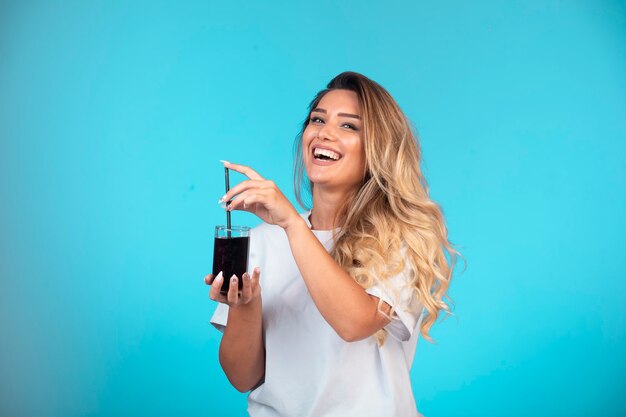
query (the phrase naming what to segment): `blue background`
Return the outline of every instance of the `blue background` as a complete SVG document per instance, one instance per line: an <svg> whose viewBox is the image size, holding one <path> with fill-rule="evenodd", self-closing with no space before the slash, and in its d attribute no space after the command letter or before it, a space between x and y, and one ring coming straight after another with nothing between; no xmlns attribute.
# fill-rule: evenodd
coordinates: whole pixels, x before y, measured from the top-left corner
<svg viewBox="0 0 626 417"><path fill-rule="evenodd" d="M626 7L622 1L543 1L409 2L205 2L31 1L0 2L0 412L1 416L244 415L247 401L229 385L216 360L220 335L208 323L215 305L208 299L203 277L211 268L213 227L225 217L216 203L223 190L221 159L248 164L276 182L292 198L292 144L311 97L339 72L354 69L378 81L392 93L420 133L432 197L443 206L452 239L468 260L468 268L456 275L451 290L456 316L437 324L432 333L438 343L419 342L411 377L419 409L427 416L624 415L626 386L626 260L623 241L626 228ZM250 215L235 214L236 223L254 225L259 221Z"/></svg>

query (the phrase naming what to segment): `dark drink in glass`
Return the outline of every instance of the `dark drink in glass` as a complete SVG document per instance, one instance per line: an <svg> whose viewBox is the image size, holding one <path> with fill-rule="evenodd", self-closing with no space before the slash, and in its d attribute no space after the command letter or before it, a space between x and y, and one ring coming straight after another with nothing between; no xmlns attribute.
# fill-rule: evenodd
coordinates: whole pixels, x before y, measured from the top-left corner
<svg viewBox="0 0 626 417"><path fill-rule="evenodd" d="M238 290L241 291L243 283L242 278L248 267L249 241L249 236L250 228L242 226L233 226L229 228L226 226L216 226L215 231L214 249L213 268L212 272L215 277L221 271L223 274L223 284L220 292L224 295L228 293L230 282L230 278L235 274L238 279Z"/></svg>

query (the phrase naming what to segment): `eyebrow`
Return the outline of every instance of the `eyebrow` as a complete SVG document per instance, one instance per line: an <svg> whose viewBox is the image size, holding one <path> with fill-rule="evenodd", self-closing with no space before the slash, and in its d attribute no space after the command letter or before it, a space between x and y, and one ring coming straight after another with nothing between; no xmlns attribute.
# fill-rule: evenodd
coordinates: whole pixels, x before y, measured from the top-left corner
<svg viewBox="0 0 626 417"><path fill-rule="evenodd" d="M346 113L338 113L338 116L353 118L361 120L360 119L362 118L359 116L354 114ZM324 109L320 108L316 108L311 111L313 112L317 112L326 114L328 112Z"/></svg>

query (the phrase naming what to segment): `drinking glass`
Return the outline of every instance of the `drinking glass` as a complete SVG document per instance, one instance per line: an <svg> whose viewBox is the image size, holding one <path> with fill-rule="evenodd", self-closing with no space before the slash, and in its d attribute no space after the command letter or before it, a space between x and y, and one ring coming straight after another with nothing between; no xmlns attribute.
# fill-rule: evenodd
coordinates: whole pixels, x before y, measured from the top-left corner
<svg viewBox="0 0 626 417"><path fill-rule="evenodd" d="M245 226L229 226L220 225L215 227L213 267L212 273L215 277L219 272L223 272L223 283L220 291L222 295L227 295L230 285L230 280L233 275L236 275L238 279L238 290L241 291L243 283L243 274L247 271L249 250L250 228Z"/></svg>

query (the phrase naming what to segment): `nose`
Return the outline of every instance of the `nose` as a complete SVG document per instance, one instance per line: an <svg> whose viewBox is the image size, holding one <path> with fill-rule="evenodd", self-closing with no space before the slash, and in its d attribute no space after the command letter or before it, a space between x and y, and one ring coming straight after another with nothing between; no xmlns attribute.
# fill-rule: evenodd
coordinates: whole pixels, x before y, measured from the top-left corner
<svg viewBox="0 0 626 417"><path fill-rule="evenodd" d="M319 130L317 135L320 140L334 140L335 136L328 124L323 124L325 125L321 126Z"/></svg>

